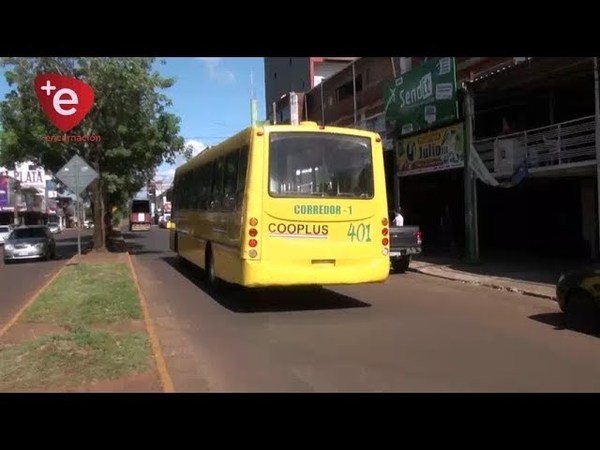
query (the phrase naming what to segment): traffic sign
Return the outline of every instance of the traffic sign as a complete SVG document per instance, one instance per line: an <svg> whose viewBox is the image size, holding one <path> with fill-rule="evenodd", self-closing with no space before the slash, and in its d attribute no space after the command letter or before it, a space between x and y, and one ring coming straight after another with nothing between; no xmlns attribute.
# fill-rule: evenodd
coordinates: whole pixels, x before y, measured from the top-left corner
<svg viewBox="0 0 600 450"><path fill-rule="evenodd" d="M76 216L78 219L77 225L78 233L78 255L81 255L81 224L79 220L81 215L79 206L80 202L80 195L83 190L98 177L98 173L81 158L77 154L71 158L71 160L57 172L56 177L64 183L70 190L74 192L77 197L76 205Z"/></svg>
<svg viewBox="0 0 600 450"><path fill-rule="evenodd" d="M98 173L79 156L75 154L70 161L57 172L56 177L61 181L78 196L90 184L98 177Z"/></svg>

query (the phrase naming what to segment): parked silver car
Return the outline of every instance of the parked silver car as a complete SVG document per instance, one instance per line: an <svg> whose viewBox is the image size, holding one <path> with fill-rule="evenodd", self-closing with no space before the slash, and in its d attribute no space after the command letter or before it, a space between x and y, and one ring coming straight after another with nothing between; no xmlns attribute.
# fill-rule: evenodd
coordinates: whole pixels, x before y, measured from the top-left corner
<svg viewBox="0 0 600 450"><path fill-rule="evenodd" d="M17 260L34 259L43 259L48 260L55 257L56 251L56 244L54 238L46 225L34 225L30 226L22 226L14 229L5 241L4 250L4 262L6 263Z"/></svg>

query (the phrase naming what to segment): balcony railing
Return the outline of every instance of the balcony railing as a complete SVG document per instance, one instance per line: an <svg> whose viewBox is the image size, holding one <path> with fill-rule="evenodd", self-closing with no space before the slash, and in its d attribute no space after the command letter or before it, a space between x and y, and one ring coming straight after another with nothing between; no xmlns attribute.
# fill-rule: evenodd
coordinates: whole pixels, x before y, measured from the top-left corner
<svg viewBox="0 0 600 450"><path fill-rule="evenodd" d="M572 163L595 160L595 116L588 116L582 118L512 134L474 141L474 145L484 163L490 172L499 175L509 175L526 159L528 168L552 167Z"/></svg>

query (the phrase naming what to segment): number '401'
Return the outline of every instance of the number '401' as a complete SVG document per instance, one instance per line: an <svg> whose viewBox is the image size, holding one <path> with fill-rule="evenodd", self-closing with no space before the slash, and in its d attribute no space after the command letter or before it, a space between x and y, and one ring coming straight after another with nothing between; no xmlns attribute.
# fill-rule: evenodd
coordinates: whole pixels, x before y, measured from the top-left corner
<svg viewBox="0 0 600 450"><path fill-rule="evenodd" d="M347 234L352 242L356 241L361 242L371 242L370 229L370 224L362 224L362 223L357 226L350 224L348 230Z"/></svg>

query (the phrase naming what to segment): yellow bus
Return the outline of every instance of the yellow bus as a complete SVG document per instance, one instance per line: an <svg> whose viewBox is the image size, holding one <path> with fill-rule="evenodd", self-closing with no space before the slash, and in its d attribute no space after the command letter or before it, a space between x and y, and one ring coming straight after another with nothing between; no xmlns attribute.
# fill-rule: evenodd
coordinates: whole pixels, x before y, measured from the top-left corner
<svg viewBox="0 0 600 450"><path fill-rule="evenodd" d="M207 149L177 169L175 174L172 219L175 225L170 231L170 249L184 259L205 270L206 280L213 287L221 280L247 287L354 284L386 281L390 268L389 256L388 215L382 146L379 134L357 129L320 126L313 122L302 122L298 125L269 125L249 127L223 142Z"/></svg>

